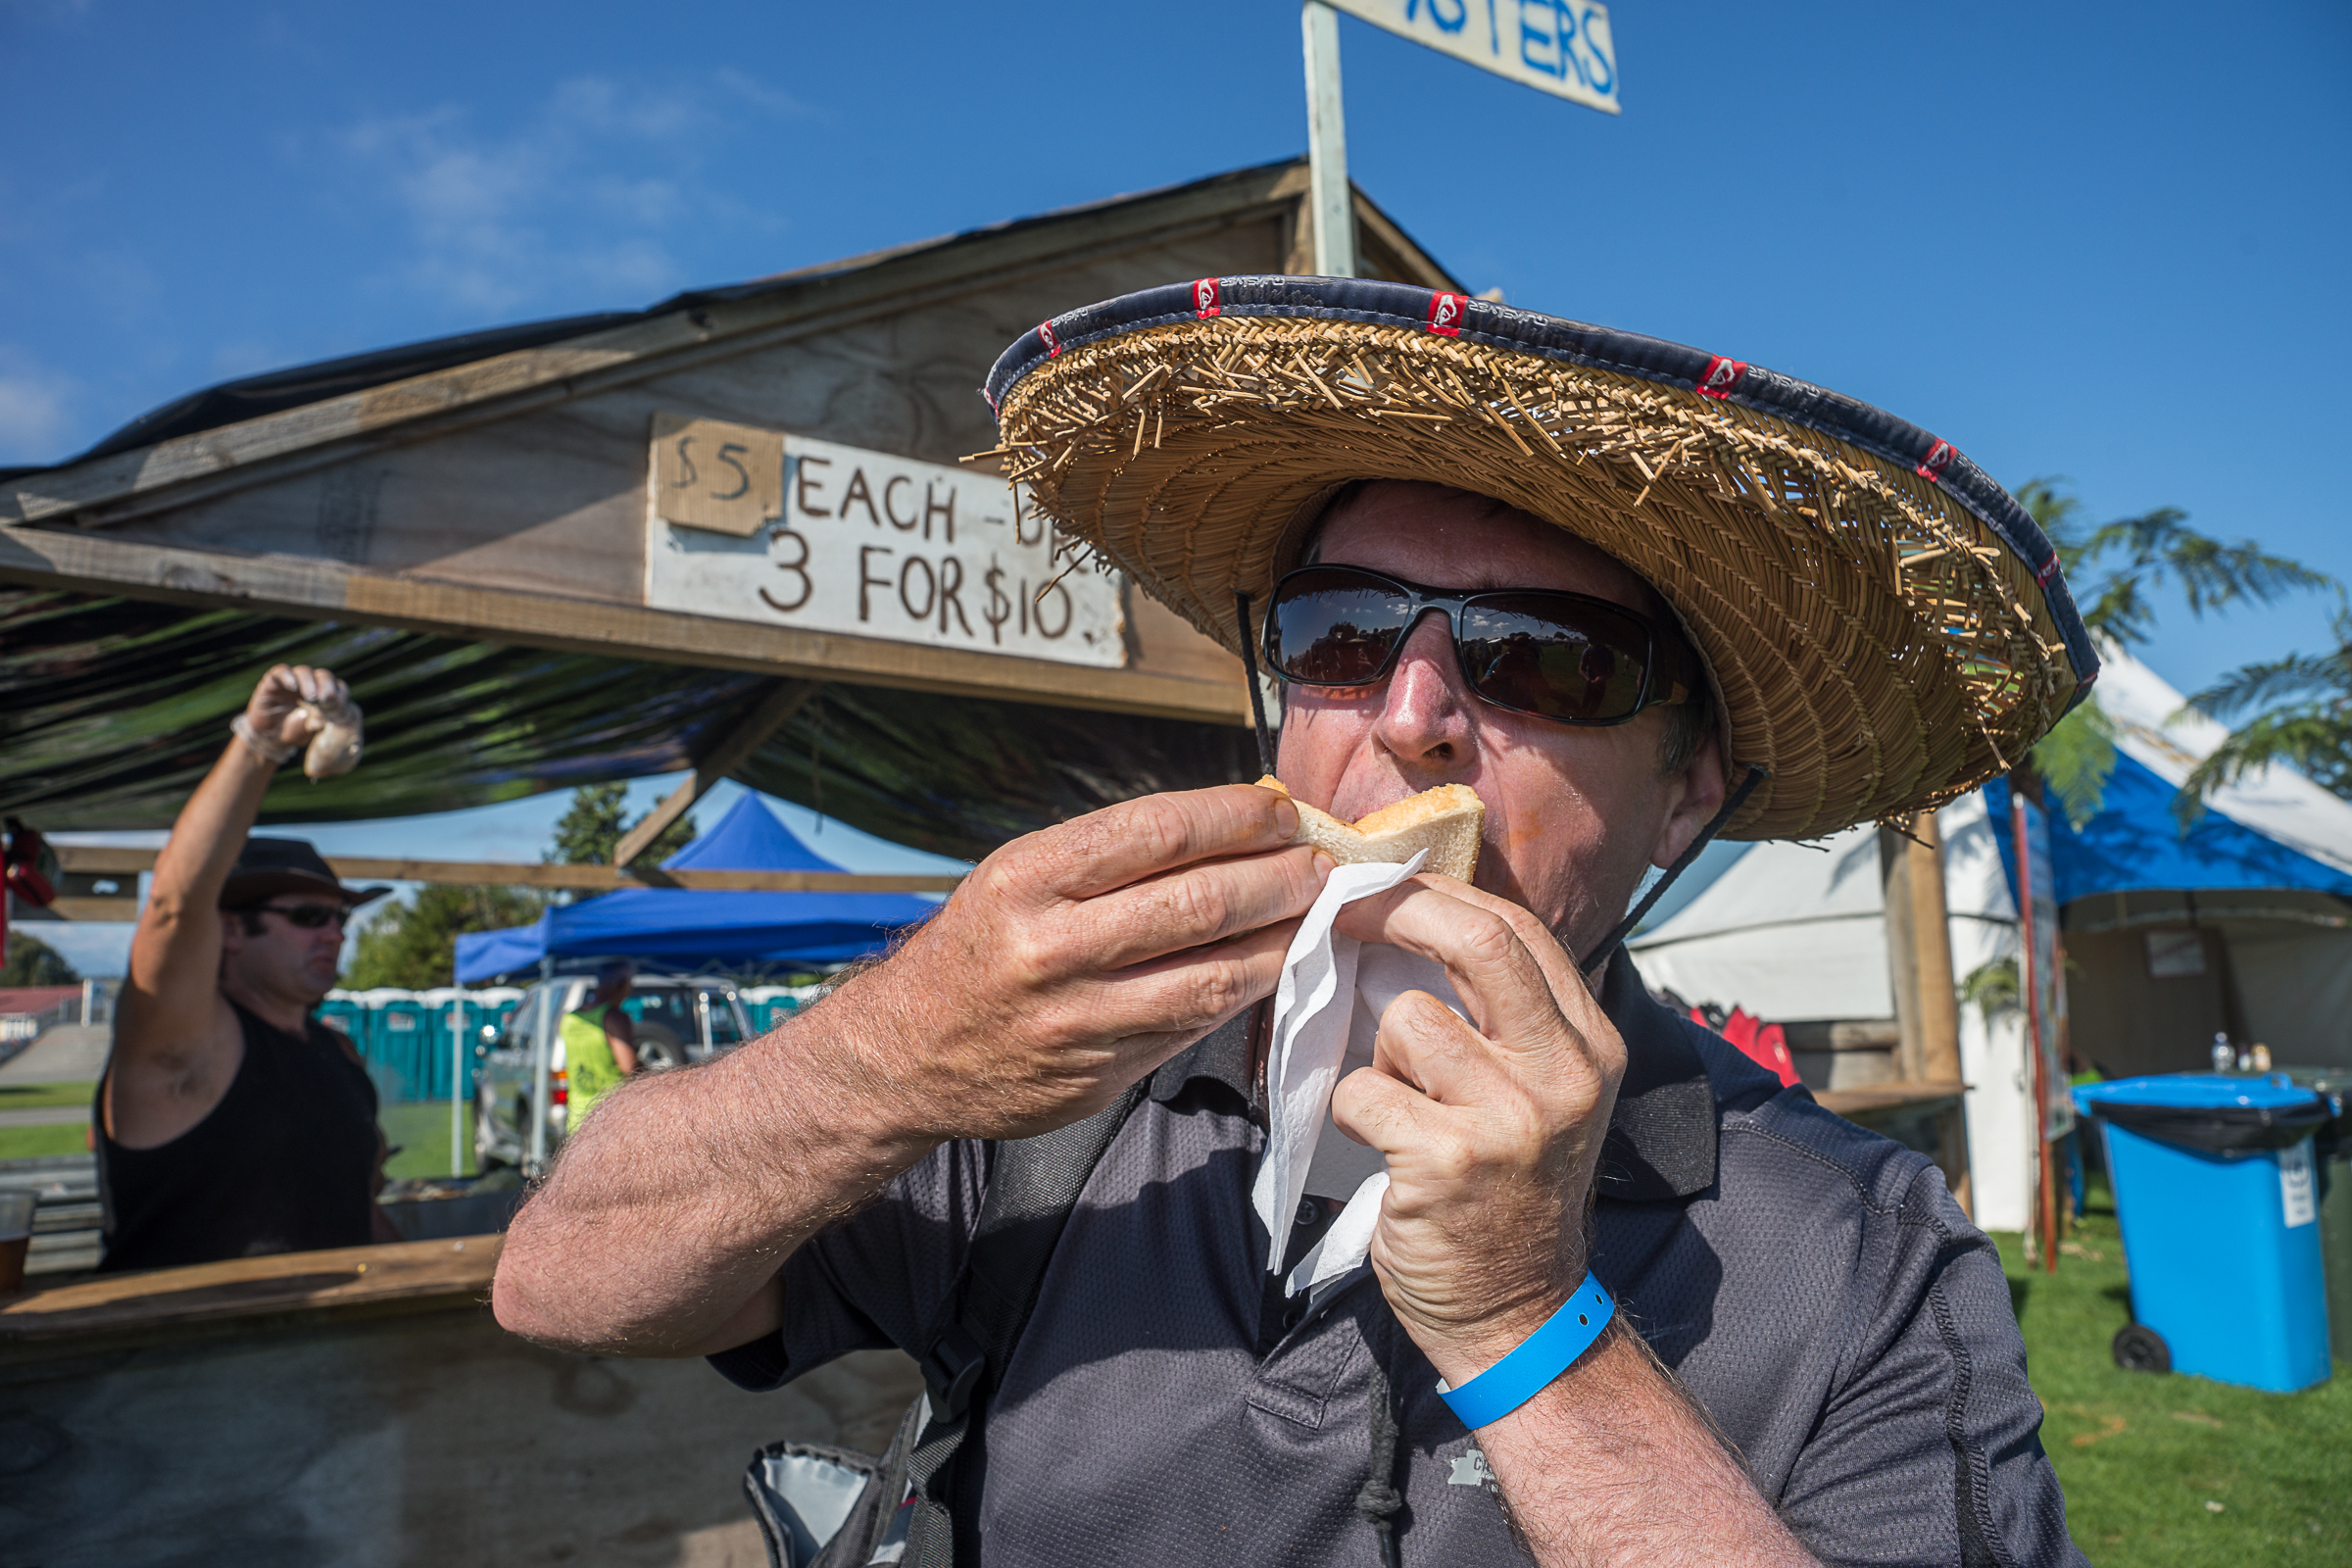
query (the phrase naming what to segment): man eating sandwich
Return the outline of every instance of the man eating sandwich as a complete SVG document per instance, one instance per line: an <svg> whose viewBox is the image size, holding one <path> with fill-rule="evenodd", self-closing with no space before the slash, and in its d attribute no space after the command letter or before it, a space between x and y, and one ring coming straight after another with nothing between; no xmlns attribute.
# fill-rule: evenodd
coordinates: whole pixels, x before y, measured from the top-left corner
<svg viewBox="0 0 2352 1568"><path fill-rule="evenodd" d="M1400 284L1291 277L1203 279L1067 313L1016 342L989 379L1012 474L1063 531L1284 684L1274 781L1142 799L1005 845L902 948L768 1037L706 1066L622 1087L575 1140L510 1234L493 1299L509 1328L600 1354L707 1354L739 1385L769 1389L851 1349L896 1344L917 1355L933 1388L923 1434L908 1431L863 1563L2075 1563L1998 1259L1924 1157L1843 1122L1648 997L1618 944L1648 870L1683 865L1709 836L1806 838L1940 805L2016 760L2088 687L2098 668L2047 542L2013 500L1941 440L1856 401L1723 357ZM1277 1061L1308 1004L1318 928L1363 953L1361 981L1336 983L1362 1064L1333 1080ZM997 1222L1076 1129L1095 1130L1029 1275L1013 1277ZM1277 1142L1328 1125L1290 1209L1252 1200Z"/></svg>

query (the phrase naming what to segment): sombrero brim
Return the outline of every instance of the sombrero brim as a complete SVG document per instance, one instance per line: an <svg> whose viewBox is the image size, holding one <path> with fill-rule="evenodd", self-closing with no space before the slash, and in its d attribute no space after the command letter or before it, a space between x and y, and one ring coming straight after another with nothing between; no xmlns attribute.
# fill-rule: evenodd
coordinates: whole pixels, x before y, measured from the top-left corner
<svg viewBox="0 0 2352 1568"><path fill-rule="evenodd" d="M1808 838L1943 803L2008 768L2087 690L2099 667L2048 541L2017 502L1946 442L1866 405L1740 361L1418 287L1361 280L1269 276L1208 279L1146 291L1058 317L1020 338L994 368L985 392L999 414L1006 471L1066 535L1091 547L1209 636L1238 652L1235 592L1259 602L1297 558L1321 500L1349 479L1385 477L1437 481L1504 501L1589 540L1650 581L1679 616L1706 661L1725 713L1731 763L1763 765L1771 775L1726 831L1731 838Z"/></svg>

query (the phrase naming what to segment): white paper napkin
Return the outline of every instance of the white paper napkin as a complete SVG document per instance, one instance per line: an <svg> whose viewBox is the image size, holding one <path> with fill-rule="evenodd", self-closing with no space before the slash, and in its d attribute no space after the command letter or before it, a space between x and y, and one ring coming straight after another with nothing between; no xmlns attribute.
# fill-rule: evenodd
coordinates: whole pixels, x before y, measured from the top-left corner
<svg viewBox="0 0 2352 1568"><path fill-rule="evenodd" d="M1329 1120L1332 1092L1344 1073L1371 1063L1380 1015L1404 990L1423 989L1460 1013L1459 1000L1435 961L1382 944L1370 948L1332 929L1341 907L1359 899L1387 891L1417 872L1427 852L1401 864L1338 865L1293 940L1279 983L1267 1068L1269 1136L1251 1199L1270 1236L1269 1272L1278 1268L1304 1194L1350 1195L1342 1214L1291 1274L1287 1290L1295 1295L1351 1270L1364 1259L1389 1180L1383 1155L1347 1138Z"/></svg>

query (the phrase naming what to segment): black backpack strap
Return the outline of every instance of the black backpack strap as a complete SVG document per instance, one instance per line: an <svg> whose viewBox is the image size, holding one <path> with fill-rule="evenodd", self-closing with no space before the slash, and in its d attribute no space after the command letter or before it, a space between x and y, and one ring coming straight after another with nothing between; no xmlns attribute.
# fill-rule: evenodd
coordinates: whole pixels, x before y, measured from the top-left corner
<svg viewBox="0 0 2352 1568"><path fill-rule="evenodd" d="M907 1568L953 1568L954 1531L947 1495L955 1458L1004 1369L1034 1306L1046 1268L1081 1192L1095 1167L1146 1091L1148 1078L1095 1116L1038 1137L1000 1144L959 1285L917 1362L929 1387L930 1418L906 1465L912 1511L905 1559Z"/></svg>

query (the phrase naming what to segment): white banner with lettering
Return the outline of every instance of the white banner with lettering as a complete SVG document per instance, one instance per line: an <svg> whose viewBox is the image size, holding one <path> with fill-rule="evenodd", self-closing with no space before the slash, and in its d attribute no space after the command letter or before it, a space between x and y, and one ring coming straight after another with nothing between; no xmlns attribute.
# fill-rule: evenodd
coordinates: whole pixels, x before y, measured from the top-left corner
<svg viewBox="0 0 2352 1568"><path fill-rule="evenodd" d="M655 416L650 476L645 603L651 608L939 647L1115 668L1126 662L1120 589L1115 579L1054 558L1053 528L997 477L786 433L664 414Z"/></svg>
<svg viewBox="0 0 2352 1568"><path fill-rule="evenodd" d="M1613 115L1620 112L1617 72L1607 7L1592 0L1327 0L1335 8L1390 31L1517 82Z"/></svg>

